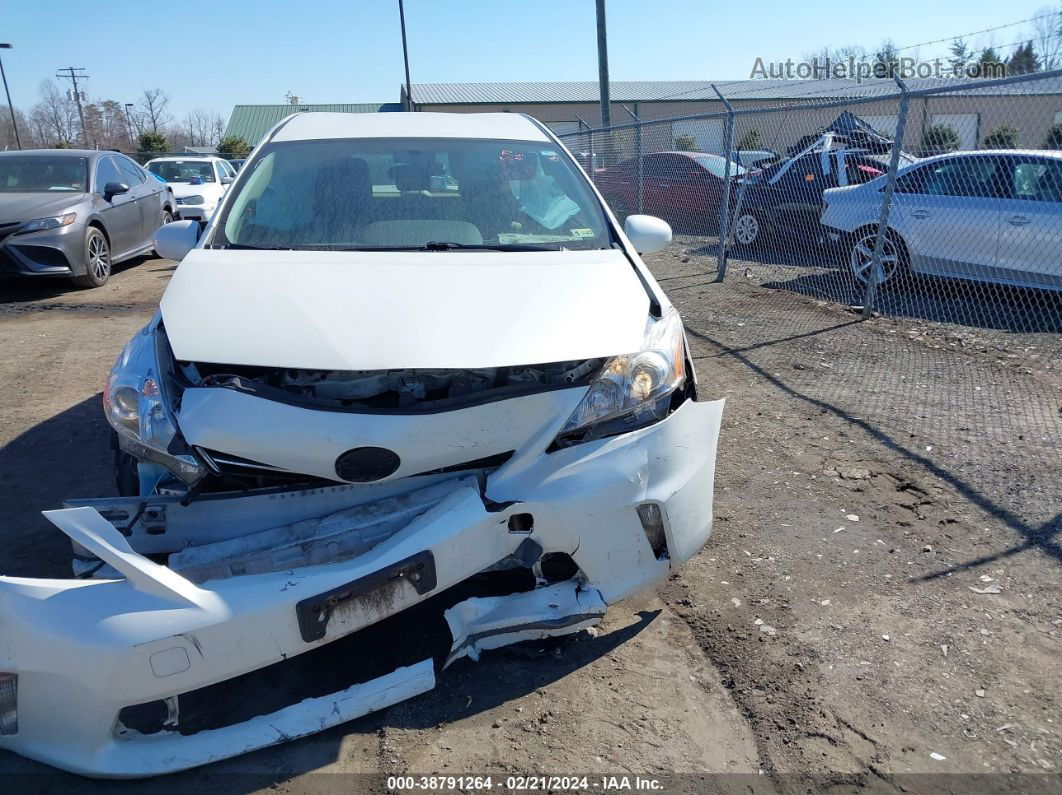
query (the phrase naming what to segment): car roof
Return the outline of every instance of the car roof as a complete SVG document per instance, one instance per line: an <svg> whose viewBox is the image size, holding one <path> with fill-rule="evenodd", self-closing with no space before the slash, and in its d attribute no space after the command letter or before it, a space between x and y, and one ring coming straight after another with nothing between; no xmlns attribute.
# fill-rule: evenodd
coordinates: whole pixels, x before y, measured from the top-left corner
<svg viewBox="0 0 1062 795"><path fill-rule="evenodd" d="M983 150L961 151L950 152L919 159L916 163L923 164L939 160L972 157L1007 155L1046 157L1058 159L1062 159L1062 150L1009 149L987 149Z"/></svg>
<svg viewBox="0 0 1062 795"><path fill-rule="evenodd" d="M535 121L520 113L486 113L478 114L411 112L370 113L366 114L315 112L295 113L282 121L273 129L270 140L279 142L320 139L369 138L422 138L497 139L531 141L550 141L549 137Z"/></svg>
<svg viewBox="0 0 1062 795"><path fill-rule="evenodd" d="M67 157L90 158L98 157L106 155L125 154L116 151L108 150L57 149L42 149L10 150L0 152L0 156L11 155L43 155Z"/></svg>
<svg viewBox="0 0 1062 795"><path fill-rule="evenodd" d="M210 162L216 160L223 159L215 156L196 155L186 156L172 155L152 159L146 162Z"/></svg>

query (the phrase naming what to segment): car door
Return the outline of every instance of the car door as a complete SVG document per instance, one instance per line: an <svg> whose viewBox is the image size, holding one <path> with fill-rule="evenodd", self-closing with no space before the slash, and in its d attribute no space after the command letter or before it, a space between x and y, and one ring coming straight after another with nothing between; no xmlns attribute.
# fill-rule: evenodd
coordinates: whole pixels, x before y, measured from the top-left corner
<svg viewBox="0 0 1062 795"><path fill-rule="evenodd" d="M1009 190L1002 200L996 276L1001 280L1025 286L1062 288L1062 158L1040 157L1033 155L1007 157L1006 166Z"/></svg>
<svg viewBox="0 0 1062 795"><path fill-rule="evenodd" d="M908 171L898 177L894 193L889 224L898 231L907 244L913 270L924 273L962 278L987 278L995 266L1002 196L1003 157L976 155L940 159Z"/></svg>
<svg viewBox="0 0 1062 795"><path fill-rule="evenodd" d="M643 212L652 215L666 219L670 209L670 171L668 167L668 156L663 154L652 154L644 156L643 179Z"/></svg>
<svg viewBox="0 0 1062 795"><path fill-rule="evenodd" d="M808 153L796 159L787 168L768 179L765 198L772 213L771 223L778 229L806 234L812 231L817 232L823 192L825 188L836 184L836 180L828 185L823 169L820 153Z"/></svg>
<svg viewBox="0 0 1062 795"><path fill-rule="evenodd" d="M162 189L162 185L157 180L149 179L140 167L127 157L117 155L112 156L123 177L123 181L130 186L130 193L133 197L139 213L140 227L136 240L136 247L146 245L161 221L161 205L155 185Z"/></svg>
<svg viewBox="0 0 1062 795"><path fill-rule="evenodd" d="M118 166L115 156L103 156L97 161L93 185L93 190L99 197L101 204L100 215L109 238L113 259L123 257L138 246L141 234L142 224L136 196L131 187L129 191L117 194L107 199L104 195L106 185L110 183L122 183L128 185L129 177Z"/></svg>

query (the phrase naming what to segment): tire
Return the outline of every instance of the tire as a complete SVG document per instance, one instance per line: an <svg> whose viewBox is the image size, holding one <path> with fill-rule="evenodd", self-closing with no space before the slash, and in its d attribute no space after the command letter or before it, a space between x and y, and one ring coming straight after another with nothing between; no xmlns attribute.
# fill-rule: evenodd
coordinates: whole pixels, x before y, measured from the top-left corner
<svg viewBox="0 0 1062 795"><path fill-rule="evenodd" d="M159 228L169 223L173 222L174 217L171 211L167 208L163 208L161 219L161 223ZM153 247L151 252L158 256L158 252Z"/></svg>
<svg viewBox="0 0 1062 795"><path fill-rule="evenodd" d="M848 270L861 285L866 285L869 280L877 232L876 228L868 227L854 234L849 242L847 254ZM878 285L880 286L896 280L908 271L908 261L906 247L901 239L891 230L887 230L884 237L882 248L881 269L878 276Z"/></svg>
<svg viewBox="0 0 1062 795"><path fill-rule="evenodd" d="M751 211L744 211L733 221L732 237L735 248L743 250L749 250L760 244L763 240L765 231L763 223L759 215Z"/></svg>
<svg viewBox="0 0 1062 795"><path fill-rule="evenodd" d="M72 281L78 288L97 288L105 285L111 274L111 254L108 240L100 228L93 226L89 226L86 231L84 247L86 274L72 277Z"/></svg>

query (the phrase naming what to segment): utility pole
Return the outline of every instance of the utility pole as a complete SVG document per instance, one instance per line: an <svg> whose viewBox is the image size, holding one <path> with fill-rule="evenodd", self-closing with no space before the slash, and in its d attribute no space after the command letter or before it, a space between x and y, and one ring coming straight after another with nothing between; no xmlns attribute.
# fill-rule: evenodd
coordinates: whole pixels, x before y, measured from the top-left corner
<svg viewBox="0 0 1062 795"><path fill-rule="evenodd" d="M413 102L411 94L411 88L408 51L403 0L398 0L399 9L405 74L406 102L405 111L413 111Z"/></svg>
<svg viewBox="0 0 1062 795"><path fill-rule="evenodd" d="M131 108L134 108L133 103L125 103L124 105L127 124L127 128L131 147L132 147L131 151L136 150L136 142L134 137L133 126L131 116Z"/></svg>
<svg viewBox="0 0 1062 795"><path fill-rule="evenodd" d="M596 0L598 57L599 65L599 79L601 114L601 121L602 127L610 127L610 102L606 23L605 0Z"/></svg>
<svg viewBox="0 0 1062 795"><path fill-rule="evenodd" d="M0 59L0 76L2 79L7 100L17 148L21 151L21 144L14 109L11 100L5 73L3 68L2 59ZM0 43L0 49L12 49L11 43Z"/></svg>
<svg viewBox="0 0 1062 795"><path fill-rule="evenodd" d="M73 93L76 103L78 111L80 123L80 130L82 142L87 145L87 139L80 91L78 85L78 79L88 79L89 75L77 74L79 72L85 72L84 68L71 67L59 68L56 77L60 79L70 79L73 85ZM65 71L68 74L60 74Z"/></svg>

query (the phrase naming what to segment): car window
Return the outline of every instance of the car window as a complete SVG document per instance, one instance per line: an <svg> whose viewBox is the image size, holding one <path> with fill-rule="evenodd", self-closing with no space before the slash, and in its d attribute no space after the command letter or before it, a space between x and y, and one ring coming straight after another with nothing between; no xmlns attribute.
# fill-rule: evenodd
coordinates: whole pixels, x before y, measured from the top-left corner
<svg viewBox="0 0 1062 795"><path fill-rule="evenodd" d="M902 193L914 193L928 195L985 198L998 198L1005 193L1004 175L1000 159L993 157L965 157L956 159L936 161L899 177L895 189Z"/></svg>
<svg viewBox="0 0 1062 795"><path fill-rule="evenodd" d="M123 157L111 157L116 163L123 177L122 181L131 187L141 184L144 181L145 177L141 169L131 161Z"/></svg>
<svg viewBox="0 0 1062 795"><path fill-rule="evenodd" d="M225 160L218 160L216 163L220 177L230 177L234 176L234 172L232 170L230 165Z"/></svg>
<svg viewBox="0 0 1062 795"><path fill-rule="evenodd" d="M725 157L717 155L702 155L695 158L696 162L712 174L720 179L724 179L727 162ZM731 160L729 170L732 177L746 173L746 169L736 162Z"/></svg>
<svg viewBox="0 0 1062 795"><path fill-rule="evenodd" d="M1062 161L1030 159L1029 160L1013 161L1010 167L1012 176L1011 197L1015 199L1058 203L1062 203Z"/></svg>
<svg viewBox="0 0 1062 795"><path fill-rule="evenodd" d="M352 139L271 143L249 167L217 226L214 244L268 248L385 249L422 247L432 241L469 246L575 248L604 248L610 244L601 205L585 180L559 147L547 142L446 139Z"/></svg>
<svg viewBox="0 0 1062 795"><path fill-rule="evenodd" d="M0 154L0 193L57 192L85 192L87 183L87 159L82 157L43 155L27 155L13 152Z"/></svg>
<svg viewBox="0 0 1062 795"><path fill-rule="evenodd" d="M168 182L193 184L215 183L216 180L212 164L208 161L159 160L148 163L148 168L151 172L157 174Z"/></svg>
<svg viewBox="0 0 1062 795"><path fill-rule="evenodd" d="M113 157L102 157L97 162L94 186L94 191L101 194L104 193L105 186L109 183L124 183L128 184L128 177L123 175L118 168Z"/></svg>

